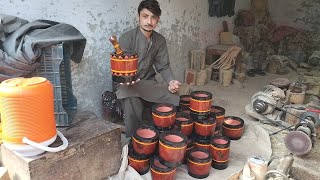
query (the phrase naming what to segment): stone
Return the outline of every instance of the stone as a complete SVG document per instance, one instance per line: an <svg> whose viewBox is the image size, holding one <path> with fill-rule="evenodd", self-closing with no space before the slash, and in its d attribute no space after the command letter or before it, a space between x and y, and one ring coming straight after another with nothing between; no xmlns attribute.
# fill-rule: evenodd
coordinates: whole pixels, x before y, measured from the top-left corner
<svg viewBox="0 0 320 180"><path fill-rule="evenodd" d="M92 113L87 112L81 112L83 113L78 113L72 125L65 129L61 129L61 131L68 140L70 145L63 151L52 153L47 152L37 156L31 157L22 157L18 156L3 146L1 148L1 156L3 165L7 168L11 179L41 180L52 179L75 179L79 180L94 179L101 179L106 178L117 173L120 167L121 151L121 134L119 126L111 122L99 119ZM57 140L50 146L53 147L58 146L62 143L58 137Z"/></svg>

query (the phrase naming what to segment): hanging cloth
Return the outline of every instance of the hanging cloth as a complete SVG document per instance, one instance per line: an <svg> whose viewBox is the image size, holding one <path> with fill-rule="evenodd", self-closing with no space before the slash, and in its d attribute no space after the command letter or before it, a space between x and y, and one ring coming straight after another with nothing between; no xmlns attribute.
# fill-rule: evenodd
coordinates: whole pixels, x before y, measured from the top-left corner
<svg viewBox="0 0 320 180"><path fill-rule="evenodd" d="M224 0L208 0L209 2L209 16L212 17L216 16L218 17L222 17L223 15L223 8Z"/></svg>

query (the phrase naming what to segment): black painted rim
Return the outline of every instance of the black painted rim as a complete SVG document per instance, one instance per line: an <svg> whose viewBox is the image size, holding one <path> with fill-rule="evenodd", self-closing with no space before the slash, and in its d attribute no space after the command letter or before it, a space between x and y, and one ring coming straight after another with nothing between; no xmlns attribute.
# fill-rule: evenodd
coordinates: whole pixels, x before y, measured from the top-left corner
<svg viewBox="0 0 320 180"><path fill-rule="evenodd" d="M204 91L192 91L190 95L192 99L198 100L202 101L200 100L212 100L212 94L210 92ZM206 97L200 97L195 95L197 94L205 94L208 96Z"/></svg>
<svg viewBox="0 0 320 180"><path fill-rule="evenodd" d="M128 156L132 158L134 160L140 161L147 160L151 157L149 156L138 154L132 149L134 148L130 149L129 148L128 155Z"/></svg>
<svg viewBox="0 0 320 180"><path fill-rule="evenodd" d="M183 135L181 132L175 131L167 131L160 134L160 142L161 142L165 145L173 147L181 147L181 148L187 145L187 140L188 140L187 136ZM174 135L178 136L182 138L182 141L180 142L171 142L165 139L165 137L168 135Z"/></svg>
<svg viewBox="0 0 320 180"><path fill-rule="evenodd" d="M152 107L152 113L156 114L154 115L163 116L169 116L175 114L176 112L177 111L175 106L171 104L167 103L160 103L162 104L157 104ZM159 108L160 107L170 107L171 109L170 111L166 112L161 112L155 109Z"/></svg>
<svg viewBox="0 0 320 180"><path fill-rule="evenodd" d="M227 168L228 166L228 161L224 162L217 162L213 160L212 161L212 166L214 169L223 170Z"/></svg>
<svg viewBox="0 0 320 180"><path fill-rule="evenodd" d="M210 147L212 138L211 136L205 136L207 138L202 138L203 136L199 136L198 134L198 138L195 138L194 143L196 143L202 145L209 145Z"/></svg>
<svg viewBox="0 0 320 180"><path fill-rule="evenodd" d="M217 109L221 111L222 112L210 112L212 113L216 115L216 116L220 116L225 115L225 109L223 107L217 106L212 105L211 108L212 109Z"/></svg>
<svg viewBox="0 0 320 180"><path fill-rule="evenodd" d="M190 104L190 100L191 96L189 95L182 95L180 96L180 100L179 104L182 105L189 105ZM186 101L187 100L183 100L183 98L184 98L188 97L190 99Z"/></svg>
<svg viewBox="0 0 320 180"><path fill-rule="evenodd" d="M208 125L217 123L216 122L216 116L215 118L214 114L210 113L206 119L197 119L196 122L198 123Z"/></svg>
<svg viewBox="0 0 320 180"><path fill-rule="evenodd" d="M244 126L244 120L239 117L233 116L226 116L224 122L223 121L223 126L227 127L228 128L233 128L237 129L235 128L240 128ZM240 122L240 123L239 125L235 125L227 124L226 121L227 120L229 119L232 119Z"/></svg>
<svg viewBox="0 0 320 180"><path fill-rule="evenodd" d="M155 142L159 140L159 133L157 129L153 127L145 125L142 126L134 131L133 137L139 141L145 143L151 143ZM151 138L145 138L138 136L137 131L140 129L149 129L155 132L155 136Z"/></svg>
<svg viewBox="0 0 320 180"><path fill-rule="evenodd" d="M136 75L130 76L118 76L112 75L112 81L118 83L125 83L130 82L131 84L131 82L136 80Z"/></svg>
<svg viewBox="0 0 320 180"><path fill-rule="evenodd" d="M151 158L150 162L151 168L157 172L164 173L166 173L171 172L175 170L175 167L170 167L166 166L166 168L162 168L155 165L154 163L155 161L159 161L159 163L161 163L164 167L165 165L160 162L159 157L155 156Z"/></svg>
<svg viewBox="0 0 320 180"><path fill-rule="evenodd" d="M219 148L226 148L230 147L230 144L231 142L229 138L225 136L214 136L213 138L212 136L211 142L211 146L213 146ZM214 141L217 139L221 139L227 141L227 143L225 144L219 144Z"/></svg>
<svg viewBox="0 0 320 180"><path fill-rule="evenodd" d="M187 158L196 163L206 163L211 162L212 158L212 156L210 152L208 150L200 148L195 148L191 149L191 150L187 152ZM202 152L208 155L209 156L203 159L197 158L193 156L192 155L193 152L197 152L198 151Z"/></svg>
<svg viewBox="0 0 320 180"><path fill-rule="evenodd" d="M185 125L193 123L193 120L190 115L184 112L177 112L176 117L176 119L175 123L180 126L183 125ZM181 121L177 120L178 116L179 117L187 118L189 120L187 121Z"/></svg>
<svg viewBox="0 0 320 180"><path fill-rule="evenodd" d="M138 58L138 55L133 53L126 52L121 54L117 54L114 52L109 54L112 56L116 56L117 58L122 57L124 60L125 58L125 56L133 56L133 58Z"/></svg>

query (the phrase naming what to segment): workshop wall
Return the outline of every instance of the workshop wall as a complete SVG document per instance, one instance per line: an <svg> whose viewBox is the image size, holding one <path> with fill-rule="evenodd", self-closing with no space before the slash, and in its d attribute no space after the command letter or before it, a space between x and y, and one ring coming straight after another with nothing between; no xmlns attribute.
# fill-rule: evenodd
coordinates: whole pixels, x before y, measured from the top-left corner
<svg viewBox="0 0 320 180"><path fill-rule="evenodd" d="M33 0L0 0L0 12L4 14L14 15L32 21L38 19L46 19L70 24L76 27L87 39L87 44L83 58L80 64L72 64L72 70L73 90L78 100L78 108L92 110L100 116L101 112L100 102L101 94L106 90L111 90L111 80L109 59L109 52L113 51L112 45L108 40L109 36L114 34L118 36L137 25L137 8L140 0L94 0L90 1L84 0L49 0L45 1ZM189 51L194 49L206 48L208 45L219 44L218 34L222 31L222 22L226 20L229 22L229 29L232 29L233 17L209 17L208 12L208 0L159 0L162 11L161 21L158 26L157 31L164 35L167 39L172 70L175 76L179 81L184 82L184 70L189 67ZM235 13L240 9L249 9L250 5L250 0L236 0Z"/></svg>
<svg viewBox="0 0 320 180"><path fill-rule="evenodd" d="M308 30L312 30L317 31L320 29L320 10L319 12L320 5L320 1L314 0L280 0L282 1L276 0L269 0L269 8L271 15L276 23L279 24L284 25L288 25L292 27L300 28Z"/></svg>

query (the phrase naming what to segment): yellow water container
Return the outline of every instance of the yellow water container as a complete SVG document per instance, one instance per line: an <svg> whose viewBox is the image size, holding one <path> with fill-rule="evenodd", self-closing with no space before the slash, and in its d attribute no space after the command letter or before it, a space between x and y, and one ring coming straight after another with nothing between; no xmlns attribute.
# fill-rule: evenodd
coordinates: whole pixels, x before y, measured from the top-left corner
<svg viewBox="0 0 320 180"><path fill-rule="evenodd" d="M31 78L15 78L4 81L0 84L0 109L2 125L2 132L3 144L9 149L21 156L32 156L40 154L45 151L56 152L66 148L68 144L68 142L61 133L57 131L54 116L54 98L53 87L50 81L42 77L35 77ZM56 148L46 147L54 142L57 136L57 132L63 141L63 145Z"/></svg>

